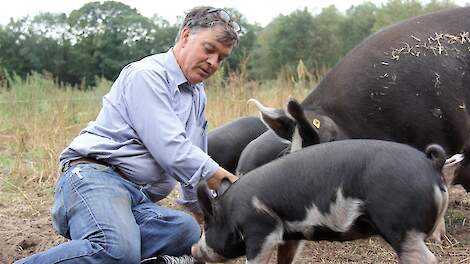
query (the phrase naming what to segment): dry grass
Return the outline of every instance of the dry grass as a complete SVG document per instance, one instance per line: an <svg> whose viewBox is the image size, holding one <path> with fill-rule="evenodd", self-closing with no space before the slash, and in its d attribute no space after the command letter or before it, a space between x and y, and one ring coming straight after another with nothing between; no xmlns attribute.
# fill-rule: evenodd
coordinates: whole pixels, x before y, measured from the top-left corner
<svg viewBox="0 0 470 264"><path fill-rule="evenodd" d="M109 89L112 84L108 81L101 81L95 90L86 92L68 87L60 87L55 84L52 79L34 73L25 81L17 79L9 91L0 89L0 155L0 163L2 171L2 189L12 189L16 192L32 185L36 186L47 187L56 180L57 160L60 153L89 121L94 120L101 106L101 98ZM247 100L252 97L258 98L268 105L282 107L286 102L289 95L301 99L309 91L307 87L299 88L289 80L280 80L262 84L252 81L247 81L244 74L230 76L227 80L212 80L205 86L208 98L207 117L211 128L218 126L240 116L255 115L255 108L246 104Z"/></svg>

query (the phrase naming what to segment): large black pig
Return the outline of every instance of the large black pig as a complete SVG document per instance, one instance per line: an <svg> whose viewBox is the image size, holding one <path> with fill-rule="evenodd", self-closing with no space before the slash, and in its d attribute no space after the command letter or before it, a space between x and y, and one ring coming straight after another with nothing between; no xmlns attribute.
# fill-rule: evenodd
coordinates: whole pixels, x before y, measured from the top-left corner
<svg viewBox="0 0 470 264"><path fill-rule="evenodd" d="M284 109L269 109L263 112L265 119L275 124L271 127L277 127L277 134L292 139L295 131L299 132L305 145L352 138L354 139L365 138L395 141L411 145L423 151L428 144L439 143L449 155L464 152L464 147L469 141L470 120L468 110L470 99L470 6L443 11L410 19L384 29L370 36L354 48L332 69L318 85L300 104L308 121L301 130ZM282 142L273 140L274 135L263 135L248 145L241 155L237 172L243 174L280 156L278 150L283 148ZM464 160L453 182L461 185L470 192L470 172Z"/></svg>

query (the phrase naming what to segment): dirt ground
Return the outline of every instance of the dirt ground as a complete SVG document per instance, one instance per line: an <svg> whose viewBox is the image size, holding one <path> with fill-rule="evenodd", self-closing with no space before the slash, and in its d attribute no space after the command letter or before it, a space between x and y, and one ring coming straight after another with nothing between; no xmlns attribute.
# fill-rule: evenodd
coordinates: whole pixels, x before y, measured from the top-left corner
<svg viewBox="0 0 470 264"><path fill-rule="evenodd" d="M27 193L20 191L15 195L8 195L11 197L5 197L5 192L0 198L0 217L1 221L0 234L0 263L11 263L16 260L59 244L65 240L53 231L49 212L52 201L50 188L38 188ZM397 263L396 256L389 246L379 237L342 243L336 242L306 242L302 253L296 263ZM451 191L449 209L446 215L446 224L448 232L441 245L429 242L428 245L433 253L437 256L441 263L470 263L470 223L467 223L470 218L470 196L461 187L454 187ZM164 206L176 207L174 202L176 194L174 192L170 197L163 201ZM235 263L241 263L245 260L241 258L230 262Z"/></svg>

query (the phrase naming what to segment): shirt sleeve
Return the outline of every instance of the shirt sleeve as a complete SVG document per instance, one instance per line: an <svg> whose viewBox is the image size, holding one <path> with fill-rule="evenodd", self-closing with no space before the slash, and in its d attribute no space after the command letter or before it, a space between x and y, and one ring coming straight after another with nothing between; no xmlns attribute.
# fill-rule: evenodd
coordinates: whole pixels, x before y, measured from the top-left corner
<svg viewBox="0 0 470 264"><path fill-rule="evenodd" d="M178 204L184 206L192 212L200 213L202 211L199 205L197 198L196 188L186 188L180 185L179 196L176 201Z"/></svg>
<svg viewBox="0 0 470 264"><path fill-rule="evenodd" d="M213 160L202 150L191 142L187 136L185 130L174 109L173 93L169 85L164 77L164 73L154 69L137 69L134 73L129 75L124 93L124 100L131 125L140 139L156 161L165 171L169 175L181 182L183 186L191 188L195 187L202 178L206 179L214 174L220 166Z"/></svg>

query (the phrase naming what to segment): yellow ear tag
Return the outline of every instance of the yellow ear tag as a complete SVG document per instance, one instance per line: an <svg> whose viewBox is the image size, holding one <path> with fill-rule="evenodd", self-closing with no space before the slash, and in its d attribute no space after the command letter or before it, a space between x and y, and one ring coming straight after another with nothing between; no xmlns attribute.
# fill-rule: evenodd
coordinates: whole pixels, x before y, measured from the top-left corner
<svg viewBox="0 0 470 264"><path fill-rule="evenodd" d="M316 119L313 119L312 123L318 130L320 127L320 120Z"/></svg>

